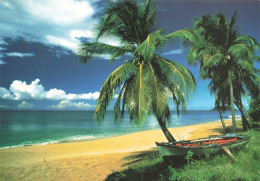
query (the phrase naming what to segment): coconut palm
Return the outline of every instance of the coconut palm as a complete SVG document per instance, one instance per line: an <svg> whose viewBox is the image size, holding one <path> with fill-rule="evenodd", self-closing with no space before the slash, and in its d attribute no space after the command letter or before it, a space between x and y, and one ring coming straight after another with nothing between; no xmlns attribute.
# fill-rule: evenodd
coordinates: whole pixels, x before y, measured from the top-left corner
<svg viewBox="0 0 260 181"><path fill-rule="evenodd" d="M103 38L107 38L119 41L121 45L115 46L98 42L81 44L79 50L79 54L83 63L93 58L108 54L112 55L110 61L112 62L117 58L127 54L132 56L132 59L124 61L122 65L112 72L106 79L102 86L97 103L95 115L97 121L103 120L110 102L118 93L118 96L114 106L114 116L116 121L122 117L126 111L129 113L131 121L137 124L141 124L145 122L148 114L153 113L156 117L160 126L168 141L172 142L176 141L167 128L167 123L170 119L170 111L168 101L171 97L176 104L178 112L181 105L184 110L186 104L185 103L186 98L192 93L196 86L194 78L191 72L182 65L171 60L166 59L155 53L156 50L163 47L170 40L174 38L182 38L186 40L195 41L194 36L190 30L182 30L171 33L167 35L163 35L163 30L154 31L154 21L156 9L152 0L148 0L144 5L131 0L122 0L120 1L109 1L104 16L99 23L98 30L97 40Z"/></svg>
<svg viewBox="0 0 260 181"><path fill-rule="evenodd" d="M195 21L195 25L194 30L200 38L196 41L196 45L193 46L187 56L189 63L196 63L197 60L200 60L201 67L200 69L201 77L205 79L211 79L211 91L215 93L221 91L223 92L218 94L229 98L227 99L221 99L226 101L231 108L232 114L233 132L236 132L236 127L234 107L234 94L236 94L237 105L242 105L241 97L242 93L250 89L246 82L246 77L250 77L252 81L250 83L256 85L259 80L254 67L254 62L255 54L258 48L258 44L254 38L245 35L241 36L238 31L235 24L237 11L235 13L229 22L223 14L216 15L218 16L205 15ZM227 89L229 89L229 95L227 95ZM234 82L236 85L236 89L234 89ZM238 75L240 78L236 81ZM243 73L247 72L248 76ZM240 83L239 81L244 81Z"/></svg>

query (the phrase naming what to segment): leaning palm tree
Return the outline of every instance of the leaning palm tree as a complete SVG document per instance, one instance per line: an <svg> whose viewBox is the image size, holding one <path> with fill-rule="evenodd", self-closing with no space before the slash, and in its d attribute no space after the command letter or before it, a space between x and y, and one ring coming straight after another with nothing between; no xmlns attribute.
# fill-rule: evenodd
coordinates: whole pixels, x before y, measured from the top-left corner
<svg viewBox="0 0 260 181"><path fill-rule="evenodd" d="M194 41L195 39L190 30L182 30L171 33L167 35L163 35L163 30L154 31L154 21L156 9L152 0L148 0L144 5L131 0L122 0L120 1L108 1L108 7L106 8L104 16L99 23L98 30L97 40L104 38L108 38L116 40L120 42L120 46L115 46L98 42L90 43L82 43L78 51L82 61L86 62L93 58L109 54L111 55L110 63L124 55L132 55L131 59L127 60L107 77L101 88L100 95L97 101L95 116L98 122L103 120L110 102L117 94L118 96L114 106L114 117L116 121L122 117L126 111L129 113L131 121L137 124L142 124L146 119L148 114L153 113L156 117L160 126L168 141L172 142L176 141L167 128L167 123L170 119L170 111L168 101L171 97L176 104L178 112L180 105L185 110L185 101L193 91L196 86L194 78L191 72L182 65L171 60L166 59L155 53L156 50L163 47L168 41L174 38L182 38L186 40Z"/></svg>
<svg viewBox="0 0 260 181"><path fill-rule="evenodd" d="M218 86L218 89L223 91L227 90L227 87L223 87L228 83L229 95L222 93L223 96L229 96L229 104L231 108L232 114L233 132L237 131L236 130L236 125L234 107L234 91L243 90L243 86L246 86L246 82L239 84L236 82L239 89L234 90L233 85L236 79L235 74L238 72L237 67L241 70L248 70L247 73L249 73L253 80L253 84L257 84L256 80L257 76L254 69L253 71L254 64L253 60L254 60L256 52L258 48L258 44L254 38L247 36L240 36L238 31L235 25L237 12L235 12L233 16L229 22L224 15L220 14L215 17L210 15L205 15L195 21L195 26L194 30L200 38L196 41L196 45L192 47L187 57L188 61L191 63L196 63L197 60L200 60L201 68L200 67L201 77L205 79L208 78L212 80L212 92L215 92ZM239 74L240 77L243 77L239 80L244 80L245 74ZM236 93L237 96L241 98L241 93ZM214 85L217 86L214 89ZM240 100L240 105L242 102Z"/></svg>

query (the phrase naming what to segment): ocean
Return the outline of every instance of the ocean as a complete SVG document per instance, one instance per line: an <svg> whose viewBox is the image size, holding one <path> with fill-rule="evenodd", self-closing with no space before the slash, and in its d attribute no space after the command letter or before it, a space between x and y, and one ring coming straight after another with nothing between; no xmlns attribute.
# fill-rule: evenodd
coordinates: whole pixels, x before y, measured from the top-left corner
<svg viewBox="0 0 260 181"><path fill-rule="evenodd" d="M94 111L0 111L0 148L42 144L50 144L62 142L79 141L84 141L118 136L141 131L148 130L160 129L159 124L154 116L149 116L145 124L141 126L130 123L128 115L125 115L123 120L116 123L114 123L114 115L113 111L108 111L106 116L103 122L99 123L94 119ZM192 110L193 111L180 112L179 118L174 110L171 113L171 120L168 126L170 128L191 125L215 121L220 120L219 115L217 111L198 111ZM231 112L227 112L223 115L228 119L231 114ZM238 111L235 115L239 115Z"/></svg>

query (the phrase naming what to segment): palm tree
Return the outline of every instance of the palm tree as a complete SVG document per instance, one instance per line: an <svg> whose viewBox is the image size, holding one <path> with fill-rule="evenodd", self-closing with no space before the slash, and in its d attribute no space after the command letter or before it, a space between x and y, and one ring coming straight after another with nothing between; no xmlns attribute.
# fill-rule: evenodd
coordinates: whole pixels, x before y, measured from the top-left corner
<svg viewBox="0 0 260 181"><path fill-rule="evenodd" d="M192 93L196 86L194 78L191 72L182 65L171 60L166 59L155 53L156 50L164 46L170 40L174 38L182 38L186 40L195 41L194 36L190 30L182 30L171 33L166 36L162 35L163 30L154 31L154 21L156 9L152 0L149 0L143 5L131 0L123 0L119 1L109 1L104 16L99 23L98 30L97 40L104 37L120 41L120 46L114 46L98 42L81 44L78 52L83 62L86 62L92 58L108 54L111 54L110 62L112 62L117 58L127 54L131 54L133 58L131 60L127 60L107 77L101 88L100 95L97 101L95 116L98 122L103 120L108 106L115 94L119 94L114 107L114 116L116 121L122 117L127 109L130 116L130 120L137 124L142 124L146 119L148 114L153 113L156 117L160 126L168 141L172 142L176 141L168 130L166 125L170 118L170 111L167 99L172 98L176 105L178 112L180 105L185 110L185 100Z"/></svg>
<svg viewBox="0 0 260 181"><path fill-rule="evenodd" d="M236 11L229 22L224 15L220 14L215 17L210 15L205 15L195 21L195 25L194 30L200 38L196 41L196 45L192 47L187 56L189 63L196 63L197 60L200 60L200 66L201 77L205 79L211 79L211 93L222 95L224 97L228 97L228 99L222 99L222 102L226 101L223 105L227 103L231 108L232 114L233 132L236 132L236 125L234 107L234 94L236 94L237 105L242 105L241 95L246 87L249 91L246 81L246 75L241 72L245 72L249 75L252 84L257 84L257 76L253 61L255 57L255 54L258 48L258 44L254 38L245 35L241 36L235 26L237 12ZM239 75L241 83L236 81ZM236 89L234 89L234 82L236 85ZM227 94L227 89L229 89L229 94ZM217 98L215 102L218 102Z"/></svg>

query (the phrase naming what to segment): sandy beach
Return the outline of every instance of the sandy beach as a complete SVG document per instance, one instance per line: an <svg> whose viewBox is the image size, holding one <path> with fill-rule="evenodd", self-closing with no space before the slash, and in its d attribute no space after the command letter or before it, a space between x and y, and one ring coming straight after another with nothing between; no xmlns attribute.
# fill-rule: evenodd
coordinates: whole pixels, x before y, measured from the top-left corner
<svg viewBox="0 0 260 181"><path fill-rule="evenodd" d="M122 136L96 140L83 142L65 143L47 145L29 146L0 149L0 180L103 180L114 171L118 171L126 168L133 163L138 163L138 161L129 158L134 155L153 150L156 150L155 141L167 141L161 130L152 130L150 131L145 131ZM222 135L222 130L221 121L216 122L213 122L189 126L184 127L172 128L170 130L173 135L176 139L193 139L207 137L211 135ZM231 125L231 121L226 121L226 125Z"/></svg>

